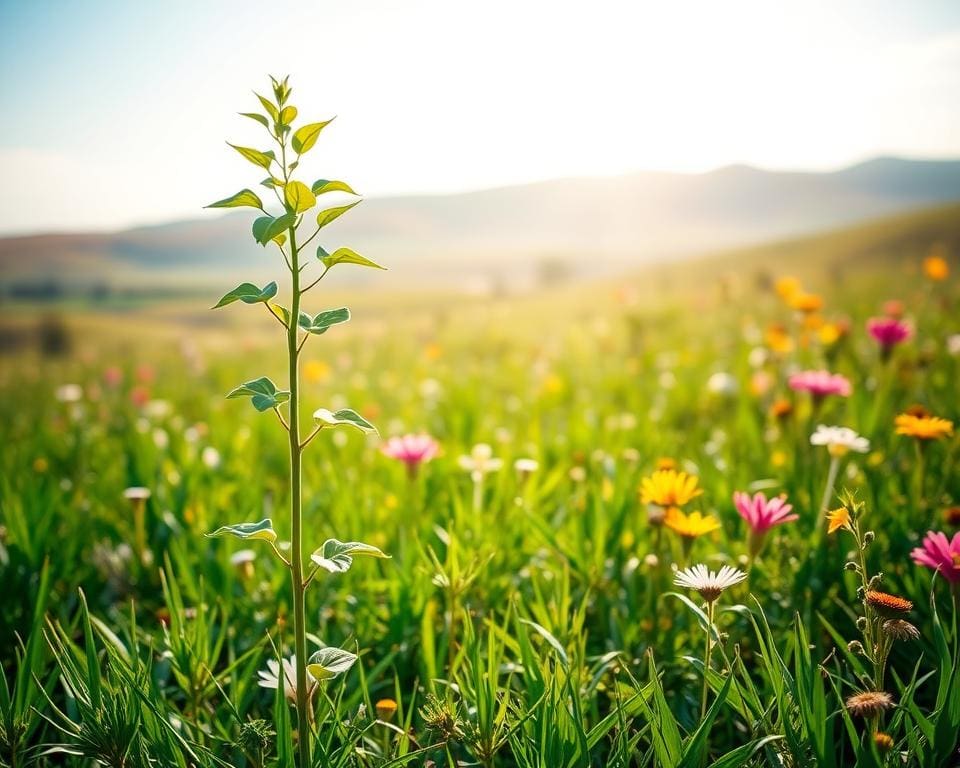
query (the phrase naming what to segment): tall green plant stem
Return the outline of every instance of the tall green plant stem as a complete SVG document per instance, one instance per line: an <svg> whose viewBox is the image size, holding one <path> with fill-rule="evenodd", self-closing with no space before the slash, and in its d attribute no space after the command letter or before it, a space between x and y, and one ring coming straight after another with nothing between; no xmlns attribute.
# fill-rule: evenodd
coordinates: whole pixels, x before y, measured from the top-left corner
<svg viewBox="0 0 960 768"><path fill-rule="evenodd" d="M311 764L310 723L306 666L307 660L305 618L305 583L303 573L302 540L302 447L300 439L299 398L299 356L298 321L301 301L299 254L296 237L296 223L289 228L291 287L291 311L287 334L290 393L288 427L290 464L291 570L293 596L297 694L296 703L298 727L298 744L297 755L299 768L308 768ZM281 145L284 176L289 181L285 152L285 141Z"/></svg>

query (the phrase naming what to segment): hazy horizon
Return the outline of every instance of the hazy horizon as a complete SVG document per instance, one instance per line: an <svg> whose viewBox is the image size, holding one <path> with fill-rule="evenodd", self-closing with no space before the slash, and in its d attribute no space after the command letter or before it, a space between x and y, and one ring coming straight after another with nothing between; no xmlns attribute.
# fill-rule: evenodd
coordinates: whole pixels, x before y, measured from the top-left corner
<svg viewBox="0 0 960 768"><path fill-rule="evenodd" d="M325 8L279 3L269 17L253 4L171 2L161 8L113 0L65 6L42 0L28 4L0 3L0 62L6 72L29 72L0 82L0 160L8 171L0 193L0 234L58 231L109 231L199 216L202 205L250 184L249 169L222 141L267 146L259 127L235 114L258 107L250 86L266 90L268 73L289 75L303 120L338 116L305 166L306 173L345 179L370 197L456 193L560 178L614 176L643 171L698 172L738 164L778 170L825 171L879 156L937 159L960 157L960 104L944 95L960 92L960 5L940 1L912 7L890 2L767 4L753 0L726 5L599 2L588 14L569 3L455 5L425 0L398 6L378 0ZM286 11L297 17L291 30L280 25Z"/></svg>

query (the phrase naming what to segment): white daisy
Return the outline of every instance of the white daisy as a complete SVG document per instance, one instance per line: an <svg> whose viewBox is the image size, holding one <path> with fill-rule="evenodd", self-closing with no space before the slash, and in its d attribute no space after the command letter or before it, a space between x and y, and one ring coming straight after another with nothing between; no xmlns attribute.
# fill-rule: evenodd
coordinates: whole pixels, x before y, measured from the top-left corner
<svg viewBox="0 0 960 768"><path fill-rule="evenodd" d="M458 464L464 470L471 473L474 480L478 482L485 474L499 471L502 467L502 460L493 456L493 450L489 444L481 443L474 446L470 454L459 457Z"/></svg>
<svg viewBox="0 0 960 768"><path fill-rule="evenodd" d="M282 659L284 682L284 696L291 701L296 701L297 697L296 672L296 655ZM278 689L280 682L280 663L275 659L267 659L267 670L258 670L258 684L262 687L269 689ZM316 680L307 671L308 697L316 687Z"/></svg>
<svg viewBox="0 0 960 768"><path fill-rule="evenodd" d="M859 435L854 430L844 427L819 425L810 439L811 445L826 446L832 456L842 456L850 451L865 453L870 449L870 443L868 439Z"/></svg>
<svg viewBox="0 0 960 768"><path fill-rule="evenodd" d="M711 572L705 564L698 564L678 572L675 576L674 585L696 590L706 602L713 602L721 595L724 590L741 582L748 577L746 573L730 566L722 566L718 572Z"/></svg>

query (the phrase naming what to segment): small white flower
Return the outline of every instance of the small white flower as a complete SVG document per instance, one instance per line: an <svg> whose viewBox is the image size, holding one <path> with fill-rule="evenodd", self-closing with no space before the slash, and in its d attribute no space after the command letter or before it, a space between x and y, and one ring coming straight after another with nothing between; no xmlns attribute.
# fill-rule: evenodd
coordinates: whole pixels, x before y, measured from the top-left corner
<svg viewBox="0 0 960 768"><path fill-rule="evenodd" d="M706 602L713 602L721 595L723 591L743 581L748 575L742 571L730 566L722 566L718 572L711 572L705 564L698 564L678 572L674 580L674 585L697 591Z"/></svg>
<svg viewBox="0 0 960 768"><path fill-rule="evenodd" d="M529 458L520 458L515 460L514 465L514 469L522 476L530 474L537 471L539 468L539 464L535 459Z"/></svg>
<svg viewBox="0 0 960 768"><path fill-rule="evenodd" d="M152 435L153 441L156 447L161 450L165 450L169 445L169 436L167 432L160 428L158 428L153 431Z"/></svg>
<svg viewBox="0 0 960 768"><path fill-rule="evenodd" d="M207 446L202 450L201 457L202 461L205 466L210 469L216 469L221 464L221 458L217 449L211 446Z"/></svg>
<svg viewBox="0 0 960 768"><path fill-rule="evenodd" d="M956 334L953 334L947 337L946 344L947 349L950 355L955 356L960 356L960 333Z"/></svg>
<svg viewBox="0 0 960 768"><path fill-rule="evenodd" d="M870 444L868 439L857 434L854 430L844 427L819 425L810 439L811 445L826 446L832 456L839 457L850 451L861 453L869 452Z"/></svg>
<svg viewBox="0 0 960 768"><path fill-rule="evenodd" d="M459 456L458 465L464 470L471 473L474 480L480 479L486 474L499 471L502 467L502 460L493 456L493 449L489 444L481 443L474 446L469 455Z"/></svg>
<svg viewBox="0 0 960 768"><path fill-rule="evenodd" d="M57 388L55 392L55 396L58 401L64 403L74 403L80 401L83 396L83 390L79 385L73 384L66 384Z"/></svg>
<svg viewBox="0 0 960 768"><path fill-rule="evenodd" d="M125 489L123 493L124 498L131 501L145 501L150 498L151 494L150 489L143 487L130 487Z"/></svg>
<svg viewBox="0 0 960 768"><path fill-rule="evenodd" d="M284 696L291 701L296 701L297 697L296 670L296 656L294 655L289 658L282 658L284 684ZM262 687L276 690L280 684L280 663L275 659L267 659L267 670L258 670L258 684ZM316 686L316 679L307 671L308 697Z"/></svg>
<svg viewBox="0 0 960 768"><path fill-rule="evenodd" d="M718 395L732 395L736 393L737 389L737 381L731 374L724 372L717 372L710 376L707 382L707 389L710 393Z"/></svg>

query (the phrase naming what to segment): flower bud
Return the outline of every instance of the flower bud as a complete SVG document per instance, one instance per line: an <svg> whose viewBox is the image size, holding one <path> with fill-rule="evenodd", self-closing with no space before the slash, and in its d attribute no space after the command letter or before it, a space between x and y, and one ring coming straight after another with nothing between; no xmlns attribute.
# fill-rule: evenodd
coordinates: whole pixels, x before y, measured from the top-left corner
<svg viewBox="0 0 960 768"><path fill-rule="evenodd" d="M875 539L875 535L873 531L866 531L863 537L864 546L868 546L873 543L874 539Z"/></svg>
<svg viewBox="0 0 960 768"><path fill-rule="evenodd" d="M859 566L854 561L849 561L845 563L844 570L849 571L855 572L859 570Z"/></svg>
<svg viewBox="0 0 960 768"><path fill-rule="evenodd" d="M864 617L859 617L856 622L857 629L862 632L866 630L868 626L868 620Z"/></svg>
<svg viewBox="0 0 960 768"><path fill-rule="evenodd" d="M847 644L847 648L848 652L861 655L865 655L865 650L861 642L857 640L853 640Z"/></svg>
<svg viewBox="0 0 960 768"><path fill-rule="evenodd" d="M881 586L883 579L883 573L881 572L871 578L868 584L868 589L872 590L876 589Z"/></svg>

